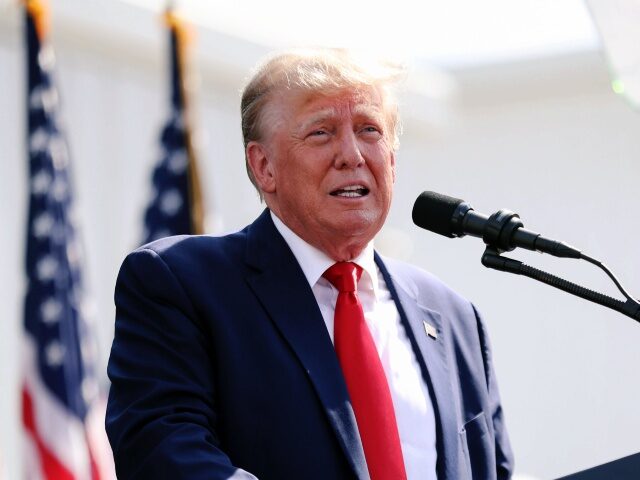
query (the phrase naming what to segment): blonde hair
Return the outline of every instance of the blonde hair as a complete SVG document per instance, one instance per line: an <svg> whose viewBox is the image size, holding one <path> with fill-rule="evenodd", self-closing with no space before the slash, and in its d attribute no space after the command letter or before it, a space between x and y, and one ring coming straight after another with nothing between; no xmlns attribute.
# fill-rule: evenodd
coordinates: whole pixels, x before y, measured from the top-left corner
<svg viewBox="0 0 640 480"><path fill-rule="evenodd" d="M345 49L315 48L313 49L298 49L276 54L268 58L256 70L242 92L241 107L242 132L245 150L250 141L261 141L264 131L262 124L265 108L276 91L297 89L326 94L345 89L378 88L383 91L388 102L389 125L393 136L391 140L395 150L399 144L399 124L396 101L391 88L406 74L403 66L387 61L373 60L357 56ZM258 187L246 159L247 174L254 186Z"/></svg>

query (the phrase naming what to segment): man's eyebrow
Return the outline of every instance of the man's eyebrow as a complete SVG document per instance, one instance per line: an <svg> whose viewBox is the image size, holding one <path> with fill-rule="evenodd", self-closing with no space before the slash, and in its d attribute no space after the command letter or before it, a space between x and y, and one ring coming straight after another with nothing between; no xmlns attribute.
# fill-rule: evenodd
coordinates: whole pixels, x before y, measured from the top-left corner
<svg viewBox="0 0 640 480"><path fill-rule="evenodd" d="M378 105L366 104L358 104L353 107L353 113L359 115L373 117L377 119L384 118L384 112Z"/></svg>
<svg viewBox="0 0 640 480"><path fill-rule="evenodd" d="M299 129L303 130L315 124L320 123L325 120L334 116L335 116L335 109L331 108L328 108L314 113L314 114L305 120L299 125Z"/></svg>

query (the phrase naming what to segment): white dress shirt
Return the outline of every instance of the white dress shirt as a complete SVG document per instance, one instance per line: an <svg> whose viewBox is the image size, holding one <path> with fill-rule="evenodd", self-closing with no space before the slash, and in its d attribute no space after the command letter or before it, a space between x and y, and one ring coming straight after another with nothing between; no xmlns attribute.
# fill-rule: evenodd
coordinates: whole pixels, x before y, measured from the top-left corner
<svg viewBox="0 0 640 480"><path fill-rule="evenodd" d="M400 319L396 305L374 260L373 242L370 242L361 254L353 261L364 270L357 286L357 293L364 311L365 318L380 358L389 386L394 407L406 472L409 480L436 479L436 434L434 410L426 385L421 376L420 368ZM334 315L338 292L322 275L335 261L300 238L281 221L272 211L271 214L274 224L292 251L312 289L332 341L334 333Z"/></svg>

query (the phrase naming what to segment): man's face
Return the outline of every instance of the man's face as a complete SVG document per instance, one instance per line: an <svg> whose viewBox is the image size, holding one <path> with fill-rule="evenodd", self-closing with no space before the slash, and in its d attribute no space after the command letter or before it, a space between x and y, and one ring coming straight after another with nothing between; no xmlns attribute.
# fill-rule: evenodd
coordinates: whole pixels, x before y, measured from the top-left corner
<svg viewBox="0 0 640 480"><path fill-rule="evenodd" d="M383 225L390 206L395 175L395 161L393 149L393 137L383 95L377 89L369 88L360 91L342 90L330 95L296 91L285 91L269 105L264 120L264 171L260 182L268 205L295 233L337 260L348 260L353 256L371 240Z"/></svg>

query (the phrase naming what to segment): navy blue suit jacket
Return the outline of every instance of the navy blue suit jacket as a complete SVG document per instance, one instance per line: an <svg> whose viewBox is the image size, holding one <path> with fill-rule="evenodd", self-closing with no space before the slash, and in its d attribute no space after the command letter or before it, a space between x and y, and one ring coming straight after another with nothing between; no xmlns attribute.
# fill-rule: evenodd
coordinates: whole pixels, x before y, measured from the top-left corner
<svg viewBox="0 0 640 480"><path fill-rule="evenodd" d="M353 411L337 358L315 298L295 258L265 211L255 222L239 233L222 237L196 236L171 237L140 248L125 259L118 278L115 297L117 307L115 333L108 370L112 383L108 405L106 425L120 479L194 479L333 480L369 478ZM426 272L376 255L376 260L395 301L434 404L437 423L438 478L451 480L508 478L512 470L512 456L504 424L485 328L473 306ZM437 339L425 334L424 321L437 328Z"/></svg>

